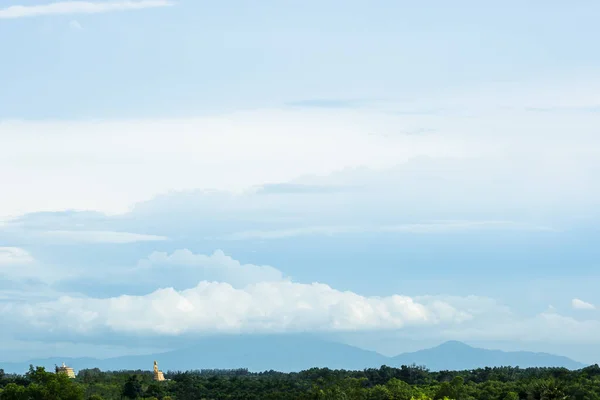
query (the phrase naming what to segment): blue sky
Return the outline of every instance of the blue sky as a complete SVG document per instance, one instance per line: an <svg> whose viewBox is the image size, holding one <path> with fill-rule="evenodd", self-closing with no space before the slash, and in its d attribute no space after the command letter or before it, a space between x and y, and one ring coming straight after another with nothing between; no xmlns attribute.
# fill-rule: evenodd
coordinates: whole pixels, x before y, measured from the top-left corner
<svg viewBox="0 0 600 400"><path fill-rule="evenodd" d="M226 110L278 106L286 102L326 99L411 99L416 95L474 88L493 82L520 82L544 76L564 79L593 68L599 57L590 48L590 40L598 33L594 18L599 6L591 1L580 2L575 7L559 1L507 2L494 6L475 1L440 2L379 1L367 3L360 1L309 1L300 3L273 1L200 2L182 0L170 7L96 14L67 13L1 20L0 34L13 40L2 42L3 63L0 74L11 77L5 84L0 102L3 118L81 118L189 115ZM20 2L10 0L3 5L19 4L33 6L44 2Z"/></svg>
<svg viewBox="0 0 600 400"><path fill-rule="evenodd" d="M594 334L600 325L598 259L600 185L594 179L600 172L598 55L592 49L600 30L594 20L600 8L596 2L510 1L492 7L479 2L327 1L284 2L110 1L52 3L26 0L3 2L0 18L0 48L0 179L5 195L0 196L0 312L11 328L0 333L7 361L47 355L99 355L152 351L152 340L184 346L200 334L315 331L389 354L455 339L495 348L540 350L565 354L586 362L598 362L600 343Z"/></svg>

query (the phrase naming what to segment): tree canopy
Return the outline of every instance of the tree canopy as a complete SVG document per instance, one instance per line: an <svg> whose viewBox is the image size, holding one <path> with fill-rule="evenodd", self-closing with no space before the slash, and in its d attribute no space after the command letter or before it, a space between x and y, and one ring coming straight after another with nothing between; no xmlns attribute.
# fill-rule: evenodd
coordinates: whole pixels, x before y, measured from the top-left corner
<svg viewBox="0 0 600 400"><path fill-rule="evenodd" d="M479 369L466 371L447 371L433 372L419 366L403 366L399 369L385 366L357 371L335 370L324 368L315 368L296 373L283 373L272 371L253 373L246 370L209 370L165 373L167 381L155 382L151 371L131 371L103 372L97 369L80 370L75 380L62 373L50 373L39 367L33 367L24 375L9 375L0 370L0 400L120 400L129 399L162 400L214 400L218 399L245 400L292 399L355 400L554 400L563 399L586 400L600 400L600 367L595 365L576 371L559 368L534 368L524 369L508 367Z"/></svg>

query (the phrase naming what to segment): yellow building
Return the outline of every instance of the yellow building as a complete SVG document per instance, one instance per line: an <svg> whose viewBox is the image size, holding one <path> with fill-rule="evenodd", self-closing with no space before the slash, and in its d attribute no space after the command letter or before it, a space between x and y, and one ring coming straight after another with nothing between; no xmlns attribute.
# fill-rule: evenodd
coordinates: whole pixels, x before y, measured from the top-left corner
<svg viewBox="0 0 600 400"><path fill-rule="evenodd" d="M158 366L157 361L154 361L154 380L157 381L163 381L165 380L163 372L158 369Z"/></svg>
<svg viewBox="0 0 600 400"><path fill-rule="evenodd" d="M76 378L73 368L71 368L67 366L63 363L61 367L56 367L56 373L64 373L70 378Z"/></svg>

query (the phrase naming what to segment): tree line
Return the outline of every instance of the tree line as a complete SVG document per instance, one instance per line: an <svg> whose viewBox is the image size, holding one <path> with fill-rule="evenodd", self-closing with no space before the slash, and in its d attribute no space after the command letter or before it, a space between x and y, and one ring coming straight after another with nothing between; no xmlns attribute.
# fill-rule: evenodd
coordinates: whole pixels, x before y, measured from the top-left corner
<svg viewBox="0 0 600 400"><path fill-rule="evenodd" d="M295 373L284 373L273 371L254 373L244 369L228 370L172 371L165 373L166 381L155 382L151 371L122 371L104 372L97 369L80 370L74 380L64 374L47 372L44 368L31 366L25 375L6 374L0 369L0 400L206 400L287 400L323 399L332 400L554 400L600 400L600 366L594 365L574 372L563 368L531 368L523 369L510 367L486 368L464 371L428 371L425 367L413 366L371 368L360 371L332 370L325 368L315 368Z"/></svg>

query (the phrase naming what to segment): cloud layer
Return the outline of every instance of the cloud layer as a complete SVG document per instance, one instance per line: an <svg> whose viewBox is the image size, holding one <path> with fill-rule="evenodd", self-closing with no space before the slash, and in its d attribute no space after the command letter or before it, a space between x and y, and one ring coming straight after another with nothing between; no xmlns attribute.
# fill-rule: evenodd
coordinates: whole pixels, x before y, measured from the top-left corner
<svg viewBox="0 0 600 400"><path fill-rule="evenodd" d="M487 220L514 220L493 215L505 211L533 214L575 208L584 212L600 204L600 188L593 183L600 170L600 143L592 127L598 125L598 115L591 112L559 111L548 113L531 110L518 102L512 108L485 98L478 104L447 101L445 112L406 115L402 110L416 105L396 104L350 110L290 109L262 109L219 116L152 120L2 122L2 136L9 145L0 150L0 177L15 195L8 199L0 199L0 213L7 217L34 211L74 209L96 210L113 214L126 212L137 203L165 193L200 190L220 190L238 193L264 185L259 195L278 200L286 196L308 200L308 205L333 208L349 194L365 197L355 199L366 203L370 191L380 204L362 204L366 207L397 204L397 209L421 210L433 206L454 211L488 211ZM40 152L29 145L36 139L46 151ZM12 166L13 173L3 176L4 167ZM67 149L56 145L64 141L70 144ZM547 104L538 99L527 104ZM23 181L31 182L25 187L18 183Z"/></svg>
<svg viewBox="0 0 600 400"><path fill-rule="evenodd" d="M184 248L173 252L153 252L129 268L79 269L80 282L93 282L94 286L111 285L126 293L138 287L140 294L123 294L108 296L61 293L39 283L33 286L15 286L17 281L10 283L10 290L0 290L0 318L12 327L1 334L5 338L36 341L70 340L97 345L124 343L132 337L144 339L161 338L186 342L197 335L228 333L269 333L316 332L338 334L347 332L366 333L378 331L401 332L402 337L414 340L468 340L561 343L599 343L596 332L600 327L600 321L593 319L581 320L550 310L532 315L524 315L491 298L476 296L411 296L396 294L383 296L363 295L350 291L338 290L327 284L294 282L274 267L241 263L219 250L210 255L196 254ZM576 308L590 309L591 304L575 299L571 304ZM53 270L54 279L68 279L68 274L62 277L58 271ZM11 254L24 254L20 251L9 249ZM110 280L102 278L110 275Z"/></svg>
<svg viewBox="0 0 600 400"><path fill-rule="evenodd" d="M332 235L364 233L401 233L424 234L443 234L451 232L490 231L523 231L542 232L554 231L552 227L509 221L453 221L442 221L407 224L374 226L312 226L277 230L249 231L238 232L225 236L224 239L231 240L265 239L279 239L300 236L323 235L332 236Z"/></svg>
<svg viewBox="0 0 600 400"><path fill-rule="evenodd" d="M161 287L143 295L124 295L107 298L63 296L53 301L34 301L30 303L6 303L0 307L0 315L25 331L46 332L92 336L96 334L181 335L198 333L265 332L316 332L397 329L407 326L418 326L460 323L470 319L472 315L438 299L426 299L422 304L407 296L395 295L382 297L364 296L348 291L340 291L321 283L297 283L283 277L282 273L273 267L242 264L218 250L211 256L195 254L187 250L178 250L171 254L155 252L139 262L137 267L121 275L112 275L112 283L124 279L149 279L149 287ZM178 290L168 284L177 281L186 288ZM200 279L210 274L214 280Z"/></svg>
<svg viewBox="0 0 600 400"><path fill-rule="evenodd" d="M68 1L56 2L44 5L34 5L30 6L18 5L10 6L6 8L0 9L0 19L11 19L27 17L32 17L48 15L83 14L90 14L120 11L124 11L171 6L173 2L166 0L140 0L138 1L109 1L101 2L79 1Z"/></svg>
<svg viewBox="0 0 600 400"><path fill-rule="evenodd" d="M33 257L25 250L17 247L0 247L0 267L4 265L14 265L25 264L30 263L34 261Z"/></svg>
<svg viewBox="0 0 600 400"><path fill-rule="evenodd" d="M361 296L355 293L338 291L324 284L303 284L286 281L251 284L239 290L226 283L205 281L192 288L180 291L171 288L161 289L144 296L122 296L106 299L61 297L58 301L3 308L2 317L12 320L19 318L30 329L90 335L108 331L118 334L155 335L177 335L199 333L336 331L359 330L395 329L410 325L430 325L460 322L471 316L441 302L426 306L406 296L372 297Z"/></svg>
<svg viewBox="0 0 600 400"><path fill-rule="evenodd" d="M37 233L42 238L47 238L51 240L60 241L71 243L109 243L122 244L147 241L161 241L166 240L169 238L162 236L142 234L127 232L105 231L68 230L50 230Z"/></svg>

